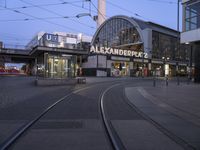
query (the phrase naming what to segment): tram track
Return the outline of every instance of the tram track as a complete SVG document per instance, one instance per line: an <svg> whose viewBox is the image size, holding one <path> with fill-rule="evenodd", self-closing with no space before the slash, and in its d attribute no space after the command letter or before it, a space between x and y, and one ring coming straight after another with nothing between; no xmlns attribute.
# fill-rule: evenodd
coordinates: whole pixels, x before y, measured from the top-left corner
<svg viewBox="0 0 200 150"><path fill-rule="evenodd" d="M42 117L46 114L53 108L58 104L68 98L73 94L80 92L80 91L88 89L93 87L95 85L90 85L92 86L82 88L75 90L71 91L70 93L63 97L58 100L52 104L48 107L32 120L26 124L21 128L19 129L9 138L2 144L1 143L0 150L5 150L9 148L17 139L19 139L22 134L23 134L31 127Z"/></svg>
<svg viewBox="0 0 200 150"><path fill-rule="evenodd" d="M123 88L131 83L127 81L125 82L117 81L113 81L115 82L109 82L108 84L101 86L101 89L99 89L98 95L95 99L97 100L98 106L99 111L98 112L99 115L98 120L99 120L103 130L102 132L106 138L107 143L113 148L111 149L118 150L126 150L127 146L122 141L120 134L117 128L115 127L114 126L112 121L117 119L118 120L122 120L123 115L114 117L113 119L113 115L108 111L114 111L108 109L106 101L107 100L109 99L108 95L113 94L109 93L114 89L119 87L117 86L123 86ZM82 88L76 89L72 91L68 94L55 102L48 107L41 113L31 121L30 122L26 124L15 133L9 138L1 145L0 146L0 150L5 150L10 148L18 142L18 140L22 140L19 138L26 133L29 134L29 129L38 122L40 122L43 116L45 116L51 110L60 103L65 101L68 106L68 102L72 100L74 94L81 94L78 92L82 92L85 90L89 92L88 88L89 89L95 87L95 85L99 85L103 83L102 82L100 83L92 84ZM138 110L138 108L134 107L128 100L125 95L123 89L123 98L120 99L125 99L124 105L126 104L128 109L129 106L130 108L137 112L136 116L132 116L136 119L138 119L137 114L139 115L152 124L163 133L174 141L174 136L172 136L162 127L154 121L150 119ZM175 142L186 148L188 145L183 146L183 145L188 143L183 143L183 141L177 141L181 139L179 139ZM125 110L124 115L131 112L132 111L126 111ZM125 120L131 120L131 119L129 115L127 119L125 116ZM99 88L98 86L95 88Z"/></svg>
<svg viewBox="0 0 200 150"><path fill-rule="evenodd" d="M80 88L72 91L68 94L55 102L48 107L32 120L27 123L19 129L14 133L6 140L0 145L0 150L7 150L19 140L21 136L28 132L30 128L38 122L39 122L41 118L47 114L52 109L58 104L64 101L67 102L68 102L72 99L70 97L74 94L76 94L80 92L91 88L95 86L96 85L102 84L102 82L100 83L92 84L87 86L87 87ZM120 143L119 145L119 137L118 139L115 133L114 128L112 128L112 126L107 118L104 108L104 104L103 102L105 94L106 93L112 88L120 84L119 83L119 82L113 81L115 82L108 82L113 86L110 86L101 92L99 99L100 101L98 105L100 106L100 111L102 118L99 119L101 120L106 132L107 137L109 137L110 141L109 141L111 146L112 144L113 149L119 150L122 149L122 144ZM115 84L116 83L118 83L119 84Z"/></svg>
<svg viewBox="0 0 200 150"><path fill-rule="evenodd" d="M179 137L160 124L154 120L146 114L143 112L132 103L129 101L125 94L125 89L124 87L123 92L124 100L126 104L130 106L130 108L132 108L134 110L145 119L153 125L164 134L172 140L174 141L181 146L186 150L195 150L197 149L183 139ZM176 116L175 114L174 116Z"/></svg>
<svg viewBox="0 0 200 150"><path fill-rule="evenodd" d="M117 84L113 85L107 88L102 94L100 101L100 107L102 119L105 129L105 131L106 131L111 143L112 143L113 148L116 150L125 150L125 148L119 137L116 132L114 128L110 122L107 116L106 111L104 105L104 98L106 93L113 88L120 85L121 84Z"/></svg>
<svg viewBox="0 0 200 150"><path fill-rule="evenodd" d="M123 122L124 119L125 123L127 120L131 122L131 121L135 120L135 121L139 120L143 120L147 122L152 125L153 128L153 125L155 129L161 133L167 138L178 145L184 149L187 150L193 150L197 149L183 139L179 137L154 120L142 112L135 106L129 101L125 94L125 87L121 84L123 87L122 93L123 97L123 98L121 97L121 104L117 104L118 102L117 101L115 102L113 101L107 102L108 108L105 109L110 111L106 113L110 114L108 116L110 119L111 120L107 119L108 125L107 126L113 125L117 133L118 137L120 136L121 140L126 148L118 148L120 147L119 142L116 142L116 149L128 149L131 147L128 148L127 145L126 139L122 136L121 135L120 131L115 124L117 122ZM119 112L123 114L124 113L128 115L132 113L128 113L128 109L126 113L121 111L123 111L126 110L124 106L122 104L121 106L123 100L124 101L123 103L127 105L127 109L129 106L131 112L131 110L133 110L133 114L135 114L135 116L131 117L131 115L126 117L122 115L117 116L116 113L112 113L115 112ZM119 87L115 86L108 90L108 91L112 89L117 88L121 88ZM106 100L112 99L113 96L109 96ZM114 109L111 108L113 107L113 108L117 105L116 104L118 105L118 108ZM128 83L124 86L129 86L132 85ZM140 117L141 118L137 118L137 113ZM136 83L134 86L138 86ZM116 97L119 97L119 95L116 95ZM120 126L121 129L124 127ZM122 109L119 107L124 107ZM112 90L112 94L114 91ZM134 143L133 141L133 145L135 145ZM112 123L109 122L113 121L112 122ZM112 128L111 130L113 130ZM120 101L120 98L119 99Z"/></svg>

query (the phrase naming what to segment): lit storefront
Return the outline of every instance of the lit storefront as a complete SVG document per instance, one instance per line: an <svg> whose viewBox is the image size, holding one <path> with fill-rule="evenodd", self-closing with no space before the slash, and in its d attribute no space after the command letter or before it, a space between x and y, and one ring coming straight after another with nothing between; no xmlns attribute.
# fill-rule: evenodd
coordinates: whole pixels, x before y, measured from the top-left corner
<svg viewBox="0 0 200 150"><path fill-rule="evenodd" d="M68 78L75 77L76 67L75 69L76 63L76 56L68 55L60 55L62 56L56 55L58 56L54 55L44 54L48 56L46 56L45 65L45 77L50 78Z"/></svg>
<svg viewBox="0 0 200 150"><path fill-rule="evenodd" d="M87 55L89 47L90 42L84 42L83 38L80 44L80 39L78 39L78 35L69 34L63 35L64 33L61 35L57 34L52 34L44 33L38 41L38 37L36 37L37 44L33 46L31 45L27 45L30 46L32 50L31 49L30 55L34 56L35 58L35 63L33 71L33 74L35 74L39 77L52 78L73 78L77 76L78 72L77 70L78 70L81 64L81 59L83 55Z"/></svg>
<svg viewBox="0 0 200 150"><path fill-rule="evenodd" d="M141 20L125 16L115 16L106 20L97 30L94 36L91 44L90 53L87 60L83 65L83 74L87 76L150 76L155 74L159 76L175 76L180 69L184 72L186 72L187 68L181 67L180 64L187 67L188 59L187 61L188 55L187 51L182 45L179 50L177 47L180 33L175 30L150 22L146 22Z"/></svg>

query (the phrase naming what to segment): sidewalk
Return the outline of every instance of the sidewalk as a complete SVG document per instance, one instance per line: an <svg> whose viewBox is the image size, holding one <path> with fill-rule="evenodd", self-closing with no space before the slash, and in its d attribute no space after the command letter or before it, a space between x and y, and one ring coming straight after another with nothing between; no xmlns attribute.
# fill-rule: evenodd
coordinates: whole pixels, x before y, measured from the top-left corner
<svg viewBox="0 0 200 150"><path fill-rule="evenodd" d="M200 126L200 85L196 84L189 84L191 85L182 84L178 86L174 83L167 87L165 86L161 88L159 87L152 88L150 87L144 87L144 88L140 90L140 93L144 95L147 99L147 96L152 101L158 105L162 106L169 111L183 118L184 119Z"/></svg>
<svg viewBox="0 0 200 150"><path fill-rule="evenodd" d="M191 85L183 84L182 83L179 87L175 82L171 82L169 86L160 85L156 87L129 87L125 88L125 93L130 102L135 106L143 113L162 127L171 134L171 136L185 144L197 149L200 149L200 99L199 101L200 95L200 85L190 84Z"/></svg>

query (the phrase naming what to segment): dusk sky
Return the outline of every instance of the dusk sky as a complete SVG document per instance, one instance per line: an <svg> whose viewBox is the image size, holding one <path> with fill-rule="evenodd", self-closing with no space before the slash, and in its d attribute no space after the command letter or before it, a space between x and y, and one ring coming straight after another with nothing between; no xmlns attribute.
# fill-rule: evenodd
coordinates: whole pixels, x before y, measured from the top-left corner
<svg viewBox="0 0 200 150"><path fill-rule="evenodd" d="M0 41L2 41L7 45L26 45L31 39L37 33L41 31L50 32L50 33L56 31L72 33L82 33L88 35L93 35L96 29L96 24L91 17L87 16L79 18L76 18L75 16L82 13L90 13L89 8L89 2L83 2L84 0L7 0L5 4L5 0L0 0ZM106 12L107 18L116 15L125 15L135 17L143 20L150 21L169 27L175 29L177 28L177 0L115 0L106 0L107 5ZM97 7L97 0L92 0L91 9L91 15L94 16L98 13L95 7ZM180 20L182 14L180 12Z"/></svg>

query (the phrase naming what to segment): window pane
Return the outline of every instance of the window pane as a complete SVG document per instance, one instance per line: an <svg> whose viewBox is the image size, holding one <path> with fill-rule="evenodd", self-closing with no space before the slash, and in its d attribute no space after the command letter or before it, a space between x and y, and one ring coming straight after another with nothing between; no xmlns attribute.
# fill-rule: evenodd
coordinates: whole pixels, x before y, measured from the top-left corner
<svg viewBox="0 0 200 150"><path fill-rule="evenodd" d="M193 30L197 28L197 25L196 24L192 24L191 22L191 30Z"/></svg>
<svg viewBox="0 0 200 150"><path fill-rule="evenodd" d="M195 29L200 27L200 2L196 3L191 3L187 5L189 6L186 6L185 11L185 29L186 31Z"/></svg>
<svg viewBox="0 0 200 150"><path fill-rule="evenodd" d="M187 20L186 22L186 31L190 30L189 26L189 22Z"/></svg>
<svg viewBox="0 0 200 150"><path fill-rule="evenodd" d="M191 23L196 24L197 24L197 17L193 17L192 19L191 17Z"/></svg>
<svg viewBox="0 0 200 150"><path fill-rule="evenodd" d="M186 13L186 17L185 15L186 19L190 17L190 12L187 8Z"/></svg>

